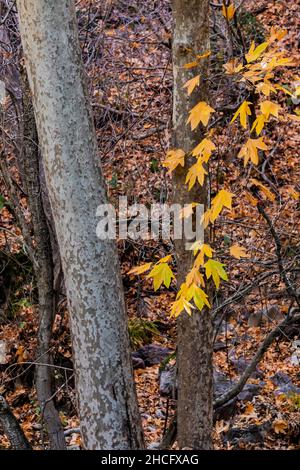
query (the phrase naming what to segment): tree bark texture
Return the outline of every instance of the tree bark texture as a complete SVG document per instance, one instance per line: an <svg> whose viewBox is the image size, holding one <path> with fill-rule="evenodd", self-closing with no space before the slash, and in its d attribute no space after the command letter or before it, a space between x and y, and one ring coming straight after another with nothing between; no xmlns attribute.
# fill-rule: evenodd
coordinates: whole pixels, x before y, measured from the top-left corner
<svg viewBox="0 0 300 470"><path fill-rule="evenodd" d="M97 146L80 51L74 2L70 0L17 0L21 33L28 75L32 93L39 139L43 158L46 180L62 261L69 307L81 430L85 447L89 449L135 449L144 447L132 369L125 305L116 245L113 240L99 240L96 235L97 218L95 214L100 203L107 203L105 183L97 162Z"/></svg>
<svg viewBox="0 0 300 470"><path fill-rule="evenodd" d="M183 312L178 318L178 347L177 356L178 378L178 413L177 417L178 435L178 441L180 448L204 449L212 449L212 437L213 409L212 405L213 393L212 352L212 324L209 312L205 309L200 312L194 310L191 316ZM187 122L189 111L200 101L208 101L208 89L206 85L206 81L208 74L208 59L202 59L198 67L190 69L183 68L185 64L195 61L196 54L202 54L210 50L209 33L209 0L173 0L173 15L174 21L173 44L173 70L174 76L173 109L174 147L189 152L201 141L204 136L203 128L198 128L192 132ZM200 187L196 184L189 193L185 180L188 168L194 161L188 158L184 168L178 166L174 173L173 181L174 191L173 201L182 205L192 202L198 202L206 205L207 199L207 186ZM186 275L193 263L193 252L185 250L185 239L175 241L179 285L184 281ZM186 90L182 86L189 80L200 73L200 86L188 97Z"/></svg>

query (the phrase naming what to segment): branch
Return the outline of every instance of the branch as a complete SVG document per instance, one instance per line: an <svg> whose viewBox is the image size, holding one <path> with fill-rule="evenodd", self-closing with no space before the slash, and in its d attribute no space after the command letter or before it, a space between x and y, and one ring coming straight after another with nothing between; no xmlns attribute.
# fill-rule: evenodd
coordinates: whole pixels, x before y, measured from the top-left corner
<svg viewBox="0 0 300 470"><path fill-rule="evenodd" d="M261 344L257 351L252 360L235 386L230 390L220 397L215 400L213 404L215 409L216 408L221 406L239 394L250 377L258 364L261 360L269 347L276 338L278 336L284 332L285 327L289 325L299 318L298 316L296 317L288 317L277 326L269 333Z"/></svg>

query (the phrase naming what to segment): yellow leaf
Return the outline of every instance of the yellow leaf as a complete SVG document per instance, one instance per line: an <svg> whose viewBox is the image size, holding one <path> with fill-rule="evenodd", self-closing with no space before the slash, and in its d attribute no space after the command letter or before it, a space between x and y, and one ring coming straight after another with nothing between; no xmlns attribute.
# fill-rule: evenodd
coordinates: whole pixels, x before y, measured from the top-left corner
<svg viewBox="0 0 300 470"><path fill-rule="evenodd" d="M276 420L272 422L272 427L276 434L286 434L288 428L288 424L286 421L282 420Z"/></svg>
<svg viewBox="0 0 300 470"><path fill-rule="evenodd" d="M190 115L188 119L187 123L191 123L191 129L194 130L198 126L201 121L204 126L207 126L211 113L214 113L215 111L213 108L209 106L206 102L202 101L203 102L199 102L190 112Z"/></svg>
<svg viewBox="0 0 300 470"><path fill-rule="evenodd" d="M172 317L174 316L175 318L179 316L184 310L190 315L192 314L192 309L194 309L193 305L187 301L184 297L181 297L177 300L176 300L172 303L170 315Z"/></svg>
<svg viewBox="0 0 300 470"><path fill-rule="evenodd" d="M218 194L213 198L211 206L212 204L210 215L210 221L213 223L216 219L224 207L231 209L232 207L232 198L233 194L223 189L218 192Z"/></svg>
<svg viewBox="0 0 300 470"><path fill-rule="evenodd" d="M238 155L239 158L244 158L244 166L246 166L249 160L253 163L253 164L258 165L259 160L258 157L258 149L263 150L268 150L268 148L264 142L262 137L261 137L257 139L248 139L248 141L242 147Z"/></svg>
<svg viewBox="0 0 300 470"><path fill-rule="evenodd" d="M197 180L201 187L202 185L203 187L205 175L209 174L208 173L203 166L203 160L200 158L198 158L197 162L189 168L188 172L186 176L186 181L184 182L188 183L188 190L190 191L193 187L195 184Z"/></svg>
<svg viewBox="0 0 300 470"><path fill-rule="evenodd" d="M193 78L189 80L184 84L183 88L187 88L188 94L188 95L192 95L191 94L195 88L195 87L199 86L200 82L200 75L198 75Z"/></svg>
<svg viewBox="0 0 300 470"><path fill-rule="evenodd" d="M265 42L261 44L255 48L255 44L256 43L252 42L251 46L247 54L245 54L245 56L248 64L249 63L250 63L257 60L267 47L268 47L269 43L267 42Z"/></svg>
<svg viewBox="0 0 300 470"><path fill-rule="evenodd" d="M256 179L252 178L251 180L250 178L250 182L254 185L260 188L267 198L268 199L271 201L274 201L275 199L275 197L273 193L265 186L259 181Z"/></svg>
<svg viewBox="0 0 300 470"><path fill-rule="evenodd" d="M260 93L260 92L264 94L265 96L269 97L271 92L275 92L276 94L276 88L272 86L272 84L266 80L262 82L257 84L256 87L257 92Z"/></svg>
<svg viewBox="0 0 300 470"><path fill-rule="evenodd" d="M283 93L290 95L288 96L292 96L292 93L284 87L280 85L275 84L274 87L279 90L285 92Z"/></svg>
<svg viewBox="0 0 300 470"><path fill-rule="evenodd" d="M225 18L229 20L231 20L233 17L235 12L235 8L234 4L230 4L227 8L224 2L222 8L222 13Z"/></svg>
<svg viewBox="0 0 300 470"><path fill-rule="evenodd" d="M271 27L270 35L268 39L269 42L271 43L277 40L278 41L279 41L284 37L286 36L287 32L287 31L285 28L284 30L278 29L274 28L276 27Z"/></svg>
<svg viewBox="0 0 300 470"><path fill-rule="evenodd" d="M185 204L184 208L181 209L179 214L180 218L180 219L185 218L186 218L190 217L193 213L193 209L200 204L198 203L191 203L189 204Z"/></svg>
<svg viewBox="0 0 300 470"><path fill-rule="evenodd" d="M163 166L167 168L169 173L173 171L180 164L183 168L184 166L184 161L185 153L182 149L179 149L175 150L171 150L167 152L167 157L165 161L163 162Z"/></svg>
<svg viewBox="0 0 300 470"><path fill-rule="evenodd" d="M184 68L188 69L193 68L197 66L198 66L198 61L194 61L189 63L188 63L184 65Z"/></svg>
<svg viewBox="0 0 300 470"><path fill-rule="evenodd" d="M205 304L209 309L210 307L210 303L209 303L207 294L200 288L194 283L189 288L186 295L186 300L189 301L193 299L195 306L201 311Z"/></svg>
<svg viewBox="0 0 300 470"><path fill-rule="evenodd" d="M258 115L253 124L251 130L252 133L254 129L256 132L257 136L259 136L262 130L267 119L267 117L263 114L259 115Z"/></svg>
<svg viewBox="0 0 300 470"><path fill-rule="evenodd" d="M276 117L278 117L278 113L280 108L277 104L268 100L264 101L265 102L260 103L260 107L261 111L266 117L266 119L268 119L270 115L270 114Z"/></svg>
<svg viewBox="0 0 300 470"><path fill-rule="evenodd" d="M251 115L251 111L249 105L253 103L246 101L244 101L238 109L234 115L231 121L231 123L235 121L239 115L240 117L240 122L243 128L247 129L247 116L249 116Z"/></svg>
<svg viewBox="0 0 300 470"><path fill-rule="evenodd" d="M128 272L127 274L133 274L138 275L143 273L149 270L152 264L152 262L151 262L133 268L129 271Z"/></svg>
<svg viewBox="0 0 300 470"><path fill-rule="evenodd" d="M197 59L199 60L209 57L211 55L211 51L208 51L202 54L198 55L197 54Z"/></svg>
<svg viewBox="0 0 300 470"><path fill-rule="evenodd" d="M212 275L212 277L214 282L218 290L220 283L220 278L226 281L228 280L227 274L226 273L223 267L225 265L217 261L210 259L209 259L204 266L205 268L205 274L208 280Z"/></svg>
<svg viewBox="0 0 300 470"><path fill-rule="evenodd" d="M212 153L216 148L215 144L209 139L205 138L193 149L192 154L194 156L202 156L205 162L207 162Z"/></svg>
<svg viewBox="0 0 300 470"><path fill-rule="evenodd" d="M233 74L239 73L244 68L242 64L239 64L237 59L233 59L231 60L222 66L225 68L226 72L226 74L232 75Z"/></svg>
<svg viewBox="0 0 300 470"><path fill-rule="evenodd" d="M231 256L235 257L236 259L245 258L249 257L249 256L246 252L244 248L236 244L237 245L232 245L230 248L230 252Z"/></svg>
<svg viewBox="0 0 300 470"><path fill-rule="evenodd" d="M172 256L170 255L168 255L164 257L159 260L158 263L162 263L169 262L172 258Z"/></svg>
<svg viewBox="0 0 300 470"><path fill-rule="evenodd" d="M153 278L153 283L154 289L155 291L159 289L159 287L163 284L168 288L169 288L172 278L176 278L175 277L172 271L167 263L158 263L160 264L156 264L149 274L148 273L147 278Z"/></svg>

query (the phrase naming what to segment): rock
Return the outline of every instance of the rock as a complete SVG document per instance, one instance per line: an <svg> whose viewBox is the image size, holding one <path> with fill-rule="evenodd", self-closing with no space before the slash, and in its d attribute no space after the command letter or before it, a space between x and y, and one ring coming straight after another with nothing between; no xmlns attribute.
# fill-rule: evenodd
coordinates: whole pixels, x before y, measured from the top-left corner
<svg viewBox="0 0 300 470"><path fill-rule="evenodd" d="M6 341L2 340L0 342L0 364L6 364L8 362L7 359L6 355L7 351L7 346Z"/></svg>
<svg viewBox="0 0 300 470"><path fill-rule="evenodd" d="M243 374L250 362L246 360L243 356L237 358L234 350L229 351L229 359L231 363L237 372L241 375ZM264 375L262 371L260 371L257 366L256 368L251 375L251 377L256 378L263 378Z"/></svg>
<svg viewBox="0 0 300 470"><path fill-rule="evenodd" d="M246 384L241 392L239 393L238 398L241 401L252 401L252 399L260 393L261 389L265 386L265 382L261 382L258 384Z"/></svg>
<svg viewBox="0 0 300 470"><path fill-rule="evenodd" d="M256 327L260 326L264 323L270 323L275 325L282 321L283 320L283 316L278 305L273 305L267 309L263 309L250 315L248 319L248 326L251 327Z"/></svg>
<svg viewBox="0 0 300 470"><path fill-rule="evenodd" d="M137 357L134 356L135 353L133 353L132 356L133 368L136 369L143 369L145 368L145 364L143 360L141 358Z"/></svg>
<svg viewBox="0 0 300 470"><path fill-rule="evenodd" d="M159 390L161 395L167 397L176 398L177 391L176 374L176 366L174 365L172 366L167 366L164 370L160 371L159 376Z"/></svg>
<svg viewBox="0 0 300 470"><path fill-rule="evenodd" d="M174 351L170 349L153 343L153 344L146 345L138 350L131 355L134 358L142 359L146 367L152 366L160 363Z"/></svg>
<svg viewBox="0 0 300 470"><path fill-rule="evenodd" d="M277 388L274 393L277 395L280 394L286 394L284 395L292 394L300 394L300 388L293 384L289 376L282 372L278 372L269 379L277 386Z"/></svg>
<svg viewBox="0 0 300 470"><path fill-rule="evenodd" d="M235 446L235 448L243 448L245 444L254 443L252 444L259 443L263 443L265 438L266 433L270 431L271 427L270 423L265 423L261 425L252 425L245 429L236 428L232 428L223 435L224 442L229 442Z"/></svg>

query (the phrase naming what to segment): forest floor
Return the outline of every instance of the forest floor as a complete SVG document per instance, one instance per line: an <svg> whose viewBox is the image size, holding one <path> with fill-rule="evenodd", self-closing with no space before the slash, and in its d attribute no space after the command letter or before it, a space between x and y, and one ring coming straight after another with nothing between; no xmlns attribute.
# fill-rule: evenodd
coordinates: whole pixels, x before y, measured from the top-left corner
<svg viewBox="0 0 300 470"><path fill-rule="evenodd" d="M171 142L172 75L171 52L171 12L169 2L164 0L114 1L80 0L78 6L80 38L89 81L99 145L99 153L111 200L117 205L119 195L127 195L129 204L167 202L172 192L171 178L161 166ZM274 201L266 201L268 214L276 226L288 263L299 255L299 189L300 180L299 123L285 121L269 129L266 138L272 148L268 154L268 167L248 172L237 158L241 138L234 125L217 134L218 152L212 170L236 195L233 210L225 214L214 230L212 246L218 246L218 256L225 264L231 279L219 290L214 302L215 306L252 284L248 294L222 308L223 322L216 337L214 357L215 376L221 388L237 380L265 337L287 313L290 303L284 284L276 272L275 243L265 222L249 199L247 189L250 177L262 180L276 196ZM216 449L300 449L300 375L296 341L300 333L296 331L270 346L248 384L247 392L215 416L214 440ZM33 365L36 349L37 313L35 305L34 283L29 274L26 285L19 285L9 319L0 321L0 339L5 345L5 352L0 350L0 392L4 395L35 449L42 448L44 441L40 412L35 394ZM172 242L140 241L118 241L133 346L136 351L148 343L172 350L176 349L176 322L169 317L169 306L175 295L175 286L154 292L150 281L128 275L128 271L133 267L173 253ZM160 395L159 363L149 366L135 369L138 398L147 445L152 446L161 440L175 410L175 399ZM78 427L72 370L72 357L66 301L62 299L57 313L53 335L53 350L57 372L57 403L65 430ZM242 6L256 17L252 26L259 36L273 25L289 30L282 47L299 62L299 1L246 0ZM247 249L248 258L239 260L228 257L228 246L235 242ZM282 72L281 83L291 84L300 80L295 67ZM3 208L0 221L18 236L20 231L14 226L8 211ZM68 433L68 446L81 446L80 434ZM297 106L282 94L280 106L294 112ZM14 241L11 245L12 256L18 257L21 245ZM0 432L0 448L9 448L8 440ZM253 281L267 271L275 272L257 284ZM6 246L10 236L0 231L0 243Z"/></svg>

